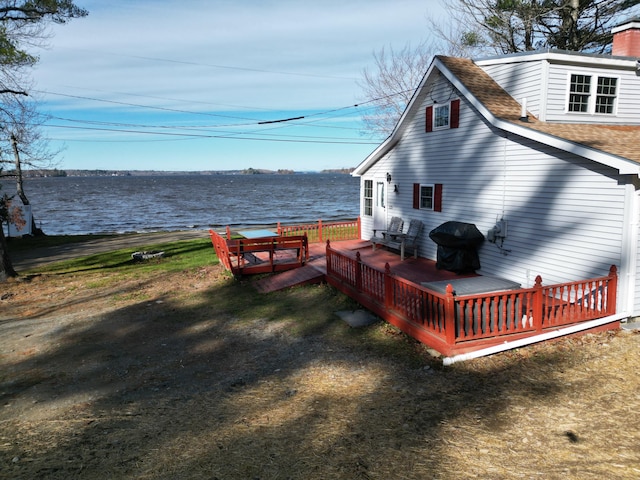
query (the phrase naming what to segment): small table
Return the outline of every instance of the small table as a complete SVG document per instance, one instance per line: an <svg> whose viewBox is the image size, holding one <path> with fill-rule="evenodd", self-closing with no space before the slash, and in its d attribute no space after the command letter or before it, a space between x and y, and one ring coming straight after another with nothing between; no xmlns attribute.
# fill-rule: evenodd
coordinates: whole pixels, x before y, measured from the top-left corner
<svg viewBox="0 0 640 480"><path fill-rule="evenodd" d="M267 237L274 237L279 235L267 229L257 229L255 230L248 230L238 231L238 234L246 238L251 239Z"/></svg>

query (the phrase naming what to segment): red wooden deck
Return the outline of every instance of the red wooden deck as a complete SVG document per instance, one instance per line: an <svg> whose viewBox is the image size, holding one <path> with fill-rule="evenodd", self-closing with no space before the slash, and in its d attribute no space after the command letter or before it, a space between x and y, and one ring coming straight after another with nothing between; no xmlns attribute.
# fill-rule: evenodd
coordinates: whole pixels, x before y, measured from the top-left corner
<svg viewBox="0 0 640 480"><path fill-rule="evenodd" d="M459 275L453 272L437 269L435 261L423 258L406 258L403 262L398 254L382 249L373 250L370 241L344 239L344 225L334 230L318 222L318 226L298 226L289 232L278 228L278 237L301 236L306 241L308 232L313 231L316 240L333 234L330 245L320 241L308 243L308 256L301 257L300 249L294 263L286 255L275 262L270 257L271 271L287 270L257 279L254 284L258 291L266 293L298 285L327 281L385 320L446 356L457 355L512 344L577 332L619 328L619 319L616 315L617 271L613 265L608 274L601 277L546 286L538 276L533 287L476 294L455 294L452 285L448 285L444 294L420 284L479 276L475 274ZM229 250L236 240L229 241L212 232L215 251ZM349 235L360 235L359 222L352 222ZM233 274L260 273L251 266ZM233 271L234 266L230 259L224 266ZM258 265L265 259L257 258ZM223 259L234 255L218 256ZM255 252L258 257L265 252ZM240 253L235 257L244 258Z"/></svg>
<svg viewBox="0 0 640 480"><path fill-rule="evenodd" d="M370 241L359 240L331 241L331 247L352 258L356 259L356 254L360 253L361 260L372 267L383 271L388 263L392 273L414 283L428 282L473 276L478 276L474 274L458 275L452 272L436 269L436 262L430 259L409 257L402 261L397 253L378 248L374 252ZM310 259L304 267L261 278L254 283L259 292L266 293L306 284L319 283L325 280L326 268L326 243L311 243L309 247Z"/></svg>

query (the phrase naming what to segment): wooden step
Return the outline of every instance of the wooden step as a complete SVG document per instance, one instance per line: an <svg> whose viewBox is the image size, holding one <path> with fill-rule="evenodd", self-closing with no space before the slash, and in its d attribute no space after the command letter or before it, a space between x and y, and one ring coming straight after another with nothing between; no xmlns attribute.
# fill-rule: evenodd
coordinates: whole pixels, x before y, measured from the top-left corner
<svg viewBox="0 0 640 480"><path fill-rule="evenodd" d="M306 265L299 268L268 276L262 278L253 283L258 292L263 293L267 293L284 289L296 286L317 283L321 283L324 279L324 273L312 265Z"/></svg>

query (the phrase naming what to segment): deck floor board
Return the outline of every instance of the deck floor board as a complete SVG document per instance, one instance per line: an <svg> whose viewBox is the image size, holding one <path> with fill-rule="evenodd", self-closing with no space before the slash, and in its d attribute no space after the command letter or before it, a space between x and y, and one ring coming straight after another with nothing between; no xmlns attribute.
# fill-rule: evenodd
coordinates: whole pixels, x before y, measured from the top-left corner
<svg viewBox="0 0 640 480"><path fill-rule="evenodd" d="M392 273L415 283L429 282L475 276L473 273L459 275L453 272L437 269L435 261L424 258L418 258L408 257L402 262L398 253L379 248L374 251L369 241L357 240L331 242L332 247L355 258L359 251L363 262L377 269L383 270L388 262ZM300 268L263 277L254 282L255 288L261 293L267 293L306 284L323 282L326 271L326 243L311 243L309 247L310 257L306 265Z"/></svg>

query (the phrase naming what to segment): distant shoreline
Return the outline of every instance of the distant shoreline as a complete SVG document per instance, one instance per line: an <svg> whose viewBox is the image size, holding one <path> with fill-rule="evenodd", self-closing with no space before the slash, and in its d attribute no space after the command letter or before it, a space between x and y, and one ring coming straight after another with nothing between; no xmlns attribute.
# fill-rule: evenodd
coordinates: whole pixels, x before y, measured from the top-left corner
<svg viewBox="0 0 640 480"><path fill-rule="evenodd" d="M250 168L241 170L216 170L194 171L171 171L149 170L111 170L93 169L89 170L67 169L51 169L23 170L21 175L25 178L71 177L120 177L143 176L198 176L221 175L302 175L327 174L342 174L349 175L353 170L353 168L338 169L331 169L319 171L296 171L285 169L276 170L256 169ZM1 178L11 178L16 176L16 172L11 170L7 170L0 177Z"/></svg>

